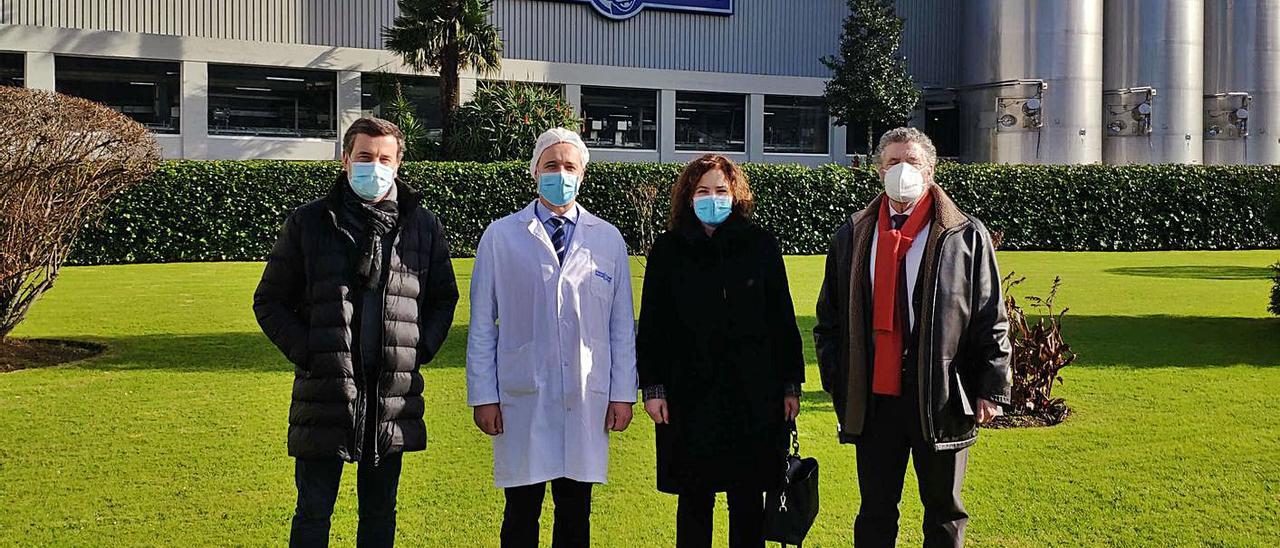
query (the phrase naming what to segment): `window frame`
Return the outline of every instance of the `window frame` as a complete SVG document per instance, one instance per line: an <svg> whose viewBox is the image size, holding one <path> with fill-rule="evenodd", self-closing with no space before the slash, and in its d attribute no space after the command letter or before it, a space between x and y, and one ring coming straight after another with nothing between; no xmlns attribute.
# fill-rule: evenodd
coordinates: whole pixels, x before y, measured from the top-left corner
<svg viewBox="0 0 1280 548"><path fill-rule="evenodd" d="M749 98L748 94L724 92L686 91L676 90L674 130L675 136L674 149L678 153L748 154L750 146L749 127L750 123ZM742 122L740 128L742 138L740 149L719 149L705 146L701 143L695 143L691 146L682 147L680 140L681 113L688 110L682 108L681 95L687 96L699 96L705 99L709 99L716 96L725 97L738 97L741 101ZM683 103L698 102L709 104L716 104L711 100L693 101L686 99ZM726 143L733 143L733 139L726 139ZM725 102L721 105L730 105L731 103ZM732 130L729 135L733 135Z"/></svg>
<svg viewBox="0 0 1280 548"><path fill-rule="evenodd" d="M183 94L182 89L181 61L145 58L127 58L103 56L56 54L54 58L54 87L57 92L103 104L139 123L154 135L181 135ZM86 89L76 89L82 86L92 89L94 85L114 87L123 86L150 87L153 91L151 110L154 121L150 122L134 117L131 109L144 107L133 105L122 105L118 108L115 104L128 95L120 92L115 96L105 96L85 93ZM162 90L166 90L168 114L162 116L160 110L154 107L160 106ZM150 74L144 68L159 69L163 74ZM167 124L162 126L158 120L168 120ZM98 67L97 63L115 66Z"/></svg>
<svg viewBox="0 0 1280 548"><path fill-rule="evenodd" d="M598 150L633 152L658 152L660 145L662 116L660 111L661 103L661 90L652 88L636 88L605 86L585 86L580 87L579 104L582 121L582 130L580 134L587 143L588 147ZM641 146L637 147L600 146L591 144L586 138L585 134L591 130L589 126L591 120L586 116L587 105L586 100L587 90L597 91L602 90L620 92L648 92L652 99L653 137L653 144L652 148L644 146L644 135L646 131L643 126L644 122L643 109L640 115L640 122ZM620 130L614 129L615 132Z"/></svg>
<svg viewBox="0 0 1280 548"><path fill-rule="evenodd" d="M338 79L339 73L331 70L228 63L209 63L208 67L207 104L208 137L215 138L267 139L334 141L339 140ZM243 131L217 128L218 98L251 99L259 101L272 100L279 102L294 101L294 130L292 134L285 131L268 131L287 129L282 127L252 126L239 126ZM221 88L228 88L246 93L260 93L264 90L270 92L274 89L251 85L253 79L242 76L226 77L215 73L234 70L246 71L250 74L261 74L264 86L269 82L282 82L289 84L320 85L329 86L329 129L303 128L301 113L308 112L299 108L298 93L291 89L292 98L281 97L274 99L260 95L256 96L239 93L225 93ZM224 77L230 84L214 83ZM233 102L228 110L237 110ZM322 114L312 113L318 117Z"/></svg>
<svg viewBox="0 0 1280 548"><path fill-rule="evenodd" d="M763 121L763 140L761 144L763 153L767 155L788 156L830 156L832 148L831 121L823 97L819 96L775 95L764 95L763 108L764 112ZM770 150L769 129L771 114L776 118L777 113L771 113L770 108L777 109L792 109L796 110L816 108L820 114L819 117L822 122L822 136L820 140L822 146L820 150ZM812 105L798 104L804 102L817 103ZM782 100L791 104L779 104ZM805 129L800 125L796 125L797 129Z"/></svg>

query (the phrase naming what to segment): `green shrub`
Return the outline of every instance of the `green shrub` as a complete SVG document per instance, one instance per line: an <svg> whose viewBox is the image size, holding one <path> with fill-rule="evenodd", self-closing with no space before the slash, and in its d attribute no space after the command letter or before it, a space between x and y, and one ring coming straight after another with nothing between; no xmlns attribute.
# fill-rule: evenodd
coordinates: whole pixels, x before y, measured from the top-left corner
<svg viewBox="0 0 1280 548"><path fill-rule="evenodd" d="M1280 247L1280 237L1264 228L1265 197L1280 187L1280 168L1239 166L1044 166L945 164L938 167L938 181L966 211L1005 235L1001 249L1084 250L1240 249ZM164 163L150 180L123 193L100 223L83 231L71 260L78 264L236 260L264 259L286 215L297 206L324 195L341 171L338 162L225 161L178 161ZM874 171L831 166L809 168L792 165L745 164L757 201L756 220L778 236L784 252L791 254L825 254L832 234L853 213L880 192ZM536 196L524 161L487 164L442 162L407 163L401 169L402 178L425 193L425 204L445 222L456 256L470 256L489 222L520 209ZM598 163L589 167L581 198L583 205L618 227L636 253L644 248L645 238L665 227L670 188L683 166L674 164ZM651 199L636 189L652 186Z"/></svg>
<svg viewBox="0 0 1280 548"><path fill-rule="evenodd" d="M582 124L573 107L566 102L556 90L535 83L493 83L477 89L472 99L458 108L454 117L453 132L445 146L450 160L484 162L526 160L541 133L554 127L563 127L577 131Z"/></svg>
<svg viewBox="0 0 1280 548"><path fill-rule="evenodd" d="M1177 165L1115 166L1096 165L1064 166L970 164L947 164L939 167L938 180L962 207L992 228L1004 231L1004 249L1132 251L1178 249L1232 249L1277 247L1280 237L1266 230L1261 220L1267 199L1280 185L1280 166L1211 166Z"/></svg>
<svg viewBox="0 0 1280 548"><path fill-rule="evenodd" d="M439 159L441 146L438 141L440 128L431 128L428 122L429 116L423 109L425 101L414 102L405 93L405 81L398 75L382 72L370 73L369 85L362 92L376 96L378 106L375 115L392 122L401 130L404 136L404 161L422 161Z"/></svg>
<svg viewBox="0 0 1280 548"><path fill-rule="evenodd" d="M1273 235L1280 235L1280 188L1276 188L1269 202L1269 206L1265 214L1265 222L1268 229L1270 229Z"/></svg>
<svg viewBox="0 0 1280 548"><path fill-rule="evenodd" d="M1053 425L1064 421L1070 410L1064 399L1052 397L1054 385L1062 383L1061 370L1075 362L1078 356L1065 341L1062 334L1062 319L1068 308L1055 309L1055 302L1062 283L1060 277L1056 277L1046 297L1028 295L1023 297L1035 312L1030 319L1011 291L1026 280L1011 272L1002 279L1011 347L1010 366L1012 370L1011 405L1010 416L996 424L1020 424L1020 420L1008 420L1018 416L1031 417L1045 425Z"/></svg>
<svg viewBox="0 0 1280 548"><path fill-rule="evenodd" d="M1273 273L1273 285L1269 310L1274 315L1280 316L1280 261L1272 265Z"/></svg>
<svg viewBox="0 0 1280 548"><path fill-rule="evenodd" d="M404 161L420 161L434 159L438 146L430 140L429 135L430 131L424 120L420 120L415 113L416 106L407 99L400 84L396 84L394 93L387 103L388 120L395 124L402 132L404 137Z"/></svg>

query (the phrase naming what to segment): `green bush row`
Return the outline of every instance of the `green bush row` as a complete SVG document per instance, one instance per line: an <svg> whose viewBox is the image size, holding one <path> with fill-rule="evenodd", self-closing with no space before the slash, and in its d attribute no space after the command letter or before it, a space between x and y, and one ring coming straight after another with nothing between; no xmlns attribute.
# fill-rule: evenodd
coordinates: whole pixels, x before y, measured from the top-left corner
<svg viewBox="0 0 1280 548"><path fill-rule="evenodd" d="M1280 186L1280 166L1059 166L942 164L936 177L963 209L1004 233L1003 249L1082 250L1242 249L1280 247L1280 238L1264 220ZM83 230L70 261L74 264L242 260L263 260L286 216L295 207L324 195L341 169L337 162L225 161L176 161L164 163L151 179L117 197L101 221ZM758 223L777 234L785 252L792 254L825 254L831 233L851 214L874 197L880 188L874 172L868 169L754 164L744 166L756 195ZM535 187L523 162L486 164L422 162L403 165L400 176L425 194L425 203L446 223L456 256L472 255L483 229L494 220L519 209L535 197ZM674 164L600 163L589 167L581 196L582 205L619 227L634 249L666 223L670 188L682 167Z"/></svg>
<svg viewBox="0 0 1280 548"><path fill-rule="evenodd" d="M1273 315L1280 316L1280 261L1271 266L1273 274L1273 288L1272 288L1270 304L1268 309Z"/></svg>

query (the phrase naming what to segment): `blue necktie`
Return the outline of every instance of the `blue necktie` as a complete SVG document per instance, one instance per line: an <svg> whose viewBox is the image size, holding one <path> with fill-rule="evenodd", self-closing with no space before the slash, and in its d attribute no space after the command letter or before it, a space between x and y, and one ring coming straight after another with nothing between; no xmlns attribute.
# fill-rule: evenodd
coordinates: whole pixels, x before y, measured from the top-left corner
<svg viewBox="0 0 1280 548"><path fill-rule="evenodd" d="M554 229L551 235L551 241L560 264L563 264L565 258L566 248L565 236L566 232L565 227L567 220L561 216L554 216L548 221L553 225Z"/></svg>

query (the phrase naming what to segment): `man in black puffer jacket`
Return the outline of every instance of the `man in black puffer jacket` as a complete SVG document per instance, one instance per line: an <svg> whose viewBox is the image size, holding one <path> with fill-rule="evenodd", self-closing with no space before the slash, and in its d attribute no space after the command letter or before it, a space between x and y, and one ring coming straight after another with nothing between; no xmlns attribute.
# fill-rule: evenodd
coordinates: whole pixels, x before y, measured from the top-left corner
<svg viewBox="0 0 1280 548"><path fill-rule="evenodd" d="M459 296L442 225L422 204L422 195L394 177L403 156L404 136L393 123L374 118L361 118L344 135L343 171L326 197L302 206L290 215L272 251L254 297L254 312L264 333L294 365L295 378L289 415L288 453L296 459L297 508L292 522L290 546L325 546L344 462L358 462L359 519L357 543L362 546L391 546L394 540L396 496L403 452L425 450L423 378L418 368L432 359L446 338Z"/></svg>

